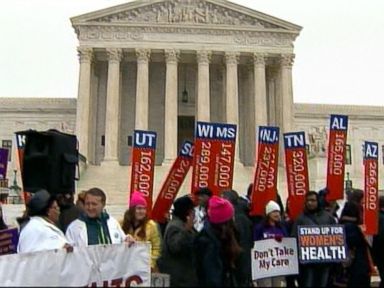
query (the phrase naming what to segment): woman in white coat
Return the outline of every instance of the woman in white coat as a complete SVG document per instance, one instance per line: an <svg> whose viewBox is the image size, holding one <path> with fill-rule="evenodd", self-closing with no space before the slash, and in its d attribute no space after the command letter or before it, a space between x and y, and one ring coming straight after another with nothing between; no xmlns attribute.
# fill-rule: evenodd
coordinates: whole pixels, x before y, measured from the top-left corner
<svg viewBox="0 0 384 288"><path fill-rule="evenodd" d="M70 246L64 234L56 225L60 214L60 210L54 196L49 194L46 190L41 190L35 193L27 205L29 220L25 227L21 231L19 238L18 251L20 253L24 253L65 248L69 248Z"/></svg>

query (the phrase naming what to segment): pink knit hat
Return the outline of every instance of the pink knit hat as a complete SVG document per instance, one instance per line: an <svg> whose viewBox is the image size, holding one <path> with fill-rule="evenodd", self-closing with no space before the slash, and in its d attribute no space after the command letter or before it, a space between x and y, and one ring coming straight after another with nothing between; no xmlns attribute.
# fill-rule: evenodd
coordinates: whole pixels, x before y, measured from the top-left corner
<svg viewBox="0 0 384 288"><path fill-rule="evenodd" d="M214 224L218 224L226 222L232 219L234 215L234 209L232 205L228 200L221 198L217 196L213 196L209 199L208 208L208 218L210 222Z"/></svg>
<svg viewBox="0 0 384 288"><path fill-rule="evenodd" d="M130 202L130 207L134 207L139 206L147 207L147 202L145 198L144 198L142 193L138 191L134 191L134 192L131 197Z"/></svg>

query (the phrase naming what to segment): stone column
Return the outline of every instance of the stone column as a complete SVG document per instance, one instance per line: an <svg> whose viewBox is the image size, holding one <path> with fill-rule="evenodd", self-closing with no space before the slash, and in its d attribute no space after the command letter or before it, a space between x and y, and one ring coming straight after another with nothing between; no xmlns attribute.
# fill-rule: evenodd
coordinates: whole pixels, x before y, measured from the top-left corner
<svg viewBox="0 0 384 288"><path fill-rule="evenodd" d="M105 146L105 152L104 161L113 162L118 162L119 129L120 111L120 62L122 58L122 49L110 48L112 49L107 49L108 61L108 71L107 90L106 111Z"/></svg>
<svg viewBox="0 0 384 288"><path fill-rule="evenodd" d="M268 111L266 95L266 83L265 60L266 55L262 54L258 54L254 53L254 72L255 90L254 88L255 96L254 94L255 100L255 120L256 130L260 126L264 126L268 124L268 120L267 111Z"/></svg>
<svg viewBox="0 0 384 288"><path fill-rule="evenodd" d="M268 91L267 101L268 105L268 123L273 126L273 125L277 125L276 112L276 107L277 103L276 98L276 73L275 69L271 68L268 71L267 75Z"/></svg>
<svg viewBox="0 0 384 288"><path fill-rule="evenodd" d="M135 123L135 129L146 130L148 129L149 121L149 69L150 49L136 49L137 63L137 73L136 100Z"/></svg>
<svg viewBox="0 0 384 288"><path fill-rule="evenodd" d="M282 103L281 108L284 110L278 112L282 114L282 132L286 133L287 132L292 132L294 127L293 102L292 74L292 67L294 59L294 54L285 54L281 56L280 60L281 84L281 99Z"/></svg>
<svg viewBox="0 0 384 288"><path fill-rule="evenodd" d="M76 119L76 133L79 143L79 152L83 155L88 158L90 156L89 153L90 119L90 112L91 84L91 75L93 52L92 48L77 47L80 65L79 81L78 88L77 110Z"/></svg>
<svg viewBox="0 0 384 288"><path fill-rule="evenodd" d="M210 86L209 67L211 56L211 51L197 51L198 71L198 93L197 106L196 104L197 110L197 121L205 121L210 122Z"/></svg>
<svg viewBox="0 0 384 288"><path fill-rule="evenodd" d="M232 124L236 124L239 131L239 116L238 93L238 65L240 53L236 52L225 52L226 70L226 122ZM240 147L239 138L239 133L237 133L236 149L235 158L236 161L240 161L239 152L239 145Z"/></svg>
<svg viewBox="0 0 384 288"><path fill-rule="evenodd" d="M165 127L164 131L165 135L164 140L165 138L164 145L165 145L164 152L164 163L168 164L172 162L177 156L178 130L178 99L177 95L178 89L178 63L180 52L177 50L165 50L166 68L166 82L165 105Z"/></svg>

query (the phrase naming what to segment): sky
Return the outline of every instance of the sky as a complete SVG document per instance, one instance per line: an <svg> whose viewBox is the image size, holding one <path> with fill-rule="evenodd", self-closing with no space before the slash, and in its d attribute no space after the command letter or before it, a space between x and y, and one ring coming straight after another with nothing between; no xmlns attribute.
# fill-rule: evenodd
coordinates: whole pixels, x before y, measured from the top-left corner
<svg viewBox="0 0 384 288"><path fill-rule="evenodd" d="M384 105L384 31L384 18L381 14L384 10L384 1L379 0L234 0L234 2L302 26L303 30L295 43L295 52L296 56L293 73L294 102L301 103L347 104L356 105ZM56 97L75 98L77 94L79 65L76 50L78 43L69 19L74 16L128 2L121 0L1 0L0 7L0 97Z"/></svg>

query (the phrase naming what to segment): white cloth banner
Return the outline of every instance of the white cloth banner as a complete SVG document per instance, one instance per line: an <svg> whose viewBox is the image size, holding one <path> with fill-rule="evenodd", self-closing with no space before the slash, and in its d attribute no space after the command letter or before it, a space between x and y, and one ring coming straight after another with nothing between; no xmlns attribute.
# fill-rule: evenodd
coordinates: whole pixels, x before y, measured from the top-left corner
<svg viewBox="0 0 384 288"><path fill-rule="evenodd" d="M149 287L151 282L150 261L150 244L144 243L136 243L129 247L125 244L111 245L99 245L79 248L75 247L73 253L68 253L63 249L31 253L7 255L0 257L0 286L72 286L83 287L90 286L119 287L140 286Z"/></svg>
<svg viewBox="0 0 384 288"><path fill-rule="evenodd" d="M270 277L299 274L298 262L297 241L295 238L283 238L281 242L278 242L274 239L256 241L251 253L252 261L252 279L256 280Z"/></svg>

